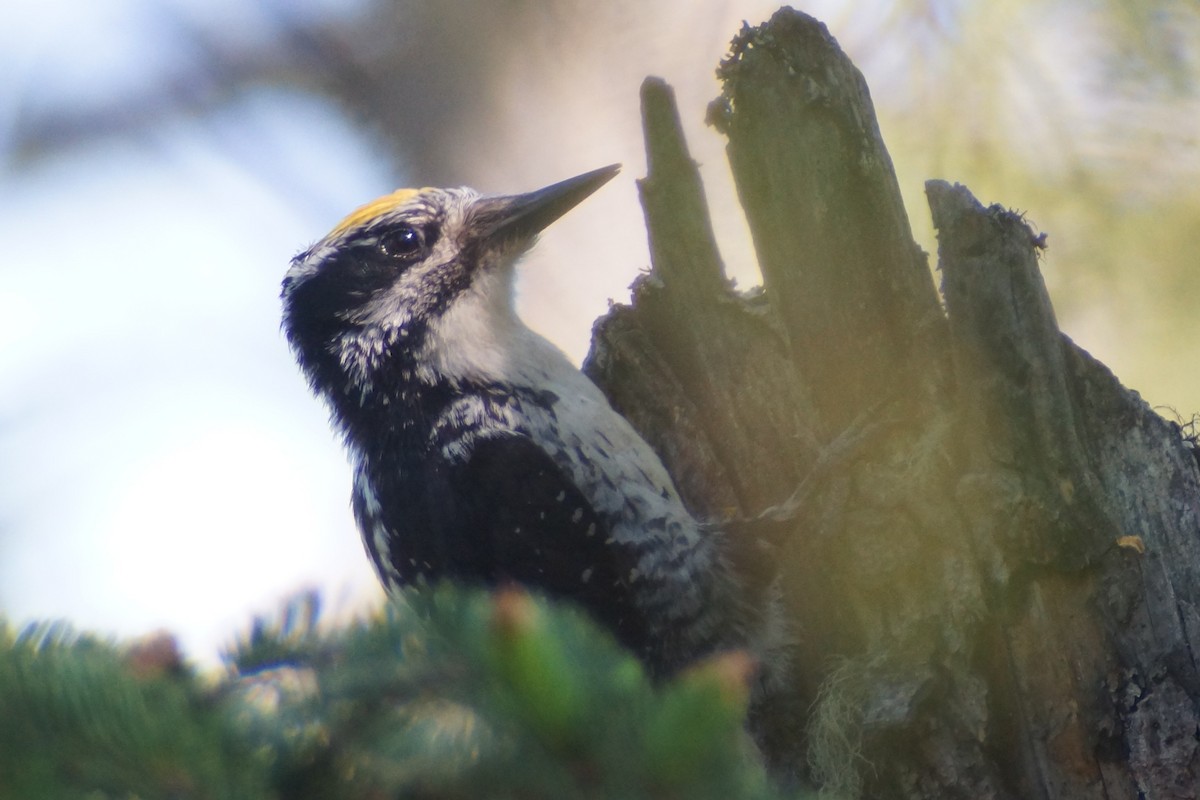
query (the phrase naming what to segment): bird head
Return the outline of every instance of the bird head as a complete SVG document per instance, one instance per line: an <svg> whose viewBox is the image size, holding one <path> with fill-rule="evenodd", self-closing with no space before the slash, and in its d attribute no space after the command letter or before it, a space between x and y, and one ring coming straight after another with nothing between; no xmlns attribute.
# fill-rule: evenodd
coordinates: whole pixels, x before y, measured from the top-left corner
<svg viewBox="0 0 1200 800"><path fill-rule="evenodd" d="M419 371L422 345L447 315L471 316L492 306L511 308L513 263L534 244L537 234L616 175L620 167L613 164L522 195L481 195L472 189L401 189L356 209L317 243L294 258L282 284L283 326L290 344L315 390L330 396L344 390L357 395L370 388L385 362L397 370Z"/></svg>

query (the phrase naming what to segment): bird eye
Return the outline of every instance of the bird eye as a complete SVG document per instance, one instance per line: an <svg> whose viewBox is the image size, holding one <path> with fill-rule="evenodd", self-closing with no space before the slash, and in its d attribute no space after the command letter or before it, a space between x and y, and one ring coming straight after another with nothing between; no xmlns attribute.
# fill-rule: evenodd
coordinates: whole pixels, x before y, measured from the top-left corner
<svg viewBox="0 0 1200 800"><path fill-rule="evenodd" d="M424 241L421 232L416 228L405 226L389 232L382 237L379 245L382 251L387 255L398 258L409 258L420 252L424 245Z"/></svg>

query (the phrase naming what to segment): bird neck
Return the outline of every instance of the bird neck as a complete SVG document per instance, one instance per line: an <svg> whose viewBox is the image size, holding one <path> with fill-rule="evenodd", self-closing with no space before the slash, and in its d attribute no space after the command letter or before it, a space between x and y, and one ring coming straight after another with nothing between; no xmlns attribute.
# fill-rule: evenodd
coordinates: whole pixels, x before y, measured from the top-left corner
<svg viewBox="0 0 1200 800"><path fill-rule="evenodd" d="M382 325L363 331L344 341L340 360L350 379L345 382L345 391L330 393L335 415L350 444L362 450L399 446L418 447L435 417L458 396L480 392L490 395L548 391L571 396L597 391L557 347L522 323L514 308L512 264L496 265L474 276L473 282L437 315L423 320L407 319L402 327ZM378 431L389 431L389 443L365 441L368 432L378 437Z"/></svg>
<svg viewBox="0 0 1200 800"><path fill-rule="evenodd" d="M460 294L441 316L430 322L428 331L416 354L417 376L429 384L447 382L452 386L489 386L539 390L563 382L573 384L580 379L586 380L560 349L527 326L516 313L514 305L512 266L507 266L476 277L471 286Z"/></svg>

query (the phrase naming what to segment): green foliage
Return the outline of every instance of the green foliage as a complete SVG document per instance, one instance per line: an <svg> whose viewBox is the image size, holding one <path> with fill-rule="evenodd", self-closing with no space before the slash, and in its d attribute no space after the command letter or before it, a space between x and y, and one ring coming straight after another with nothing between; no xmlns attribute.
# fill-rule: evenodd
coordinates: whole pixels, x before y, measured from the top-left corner
<svg viewBox="0 0 1200 800"><path fill-rule="evenodd" d="M264 769L193 678L172 670L144 669L124 651L93 637L77 634L65 625L34 625L17 637L0 620L0 797L9 798L252 798L265 796Z"/></svg>
<svg viewBox="0 0 1200 800"><path fill-rule="evenodd" d="M300 596L275 620L257 620L228 660L231 668L217 680L200 676L167 658L147 658L138 645L120 645L73 633L63 626L38 626L18 635L0 628L0 798L380 798L575 798L768 798L774 796L741 729L747 686L736 656L717 658L664 687L651 686L637 662L579 614L511 589L492 594L444 588L408 594L372 620L328 631L320 625L316 596Z"/></svg>

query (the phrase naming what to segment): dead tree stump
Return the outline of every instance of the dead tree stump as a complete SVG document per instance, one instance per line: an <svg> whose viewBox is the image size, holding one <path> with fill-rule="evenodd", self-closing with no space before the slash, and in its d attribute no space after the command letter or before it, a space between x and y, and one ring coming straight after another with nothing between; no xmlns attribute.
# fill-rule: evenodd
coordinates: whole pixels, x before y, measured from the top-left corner
<svg viewBox="0 0 1200 800"><path fill-rule="evenodd" d="M979 204L965 188L933 180L925 187L938 235L943 307L909 223L864 81L820 22L786 8L759 28L743 28L720 72L725 91L709 110L710 121L729 138L728 153L761 264L765 288L750 295L734 291L725 279L697 169L686 151L670 87L650 78L642 92L649 174L640 184L654 268L634 285L633 300L598 321L586 370L661 454L693 511L703 518L754 512L787 497L806 477L812 486L783 563L789 609L797 630L795 698L755 713L771 762L847 795L887 798L1196 798L1200 783L1200 482L1195 445L1059 331L1037 264L1043 243L1014 212Z"/></svg>

